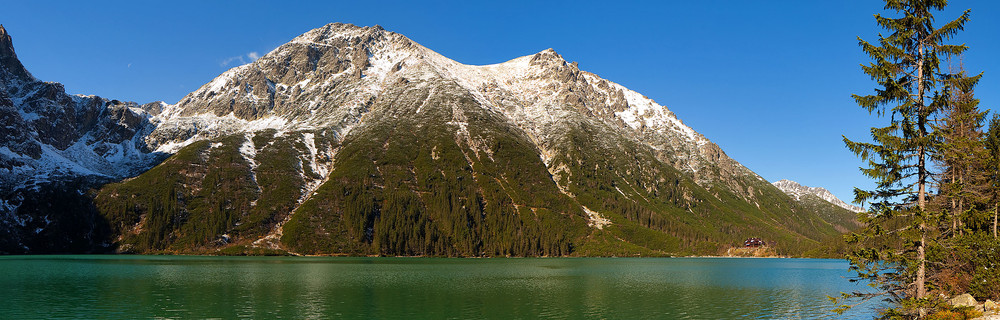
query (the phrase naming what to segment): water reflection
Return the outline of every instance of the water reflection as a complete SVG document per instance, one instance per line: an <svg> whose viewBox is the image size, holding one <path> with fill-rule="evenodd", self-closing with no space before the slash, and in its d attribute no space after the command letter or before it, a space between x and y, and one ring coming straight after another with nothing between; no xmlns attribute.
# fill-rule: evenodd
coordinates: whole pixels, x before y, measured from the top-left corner
<svg viewBox="0 0 1000 320"><path fill-rule="evenodd" d="M0 313L15 318L320 318L538 318L572 319L583 318L674 319L775 318L833 318L825 295L860 289L843 279L848 264L840 260L785 259L598 259L586 258L526 259L349 258L263 258L96 256L0 257L0 300ZM869 309L857 309L847 318L870 317Z"/></svg>

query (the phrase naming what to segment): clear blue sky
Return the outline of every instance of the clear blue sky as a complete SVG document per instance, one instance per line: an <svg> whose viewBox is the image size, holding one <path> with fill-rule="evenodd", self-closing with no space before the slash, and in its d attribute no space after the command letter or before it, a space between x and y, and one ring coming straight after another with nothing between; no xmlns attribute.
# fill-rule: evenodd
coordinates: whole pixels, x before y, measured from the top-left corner
<svg viewBox="0 0 1000 320"><path fill-rule="evenodd" d="M405 35L431 49L465 64L491 64L552 48L583 68L648 96L677 114L684 122L722 147L728 154L770 181L786 178L811 186L823 186L850 203L853 187L872 185L856 170L862 163L842 146L841 135L863 139L872 125L884 125L854 104L849 94L871 92L875 85L857 67L869 60L857 46L856 36L874 41L878 32L872 15L883 10L881 1L786 1L509 1L494 3L467 1L417 3L409 1L64 1L20 1L5 3L0 11L0 21L13 37L18 56L36 78L63 83L69 93L93 94L115 99L145 102L160 100L173 103L227 69L273 49L300 34L330 22L343 22L366 26L377 24ZM965 60L967 70L987 72L976 93L982 108L995 108L1000 102L1000 6L995 0L954 0L946 12L938 14L940 24L955 17L965 8L973 8L972 19L956 41L972 46Z"/></svg>

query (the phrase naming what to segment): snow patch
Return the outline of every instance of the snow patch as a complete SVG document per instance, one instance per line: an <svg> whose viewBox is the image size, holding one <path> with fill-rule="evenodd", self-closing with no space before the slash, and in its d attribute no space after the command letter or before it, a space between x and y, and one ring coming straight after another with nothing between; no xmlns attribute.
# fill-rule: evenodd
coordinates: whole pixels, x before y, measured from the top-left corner
<svg viewBox="0 0 1000 320"><path fill-rule="evenodd" d="M271 116L251 121L244 120L237 117L232 113L220 117L210 113L206 113L188 117L178 117L162 124L160 129L170 128L189 129L197 130L196 134L182 141L168 141L157 146L156 151L173 154L182 148L197 141L206 140L238 132L256 132L271 129L278 130L276 136L280 136L293 127L295 123L285 118L277 116Z"/></svg>
<svg viewBox="0 0 1000 320"><path fill-rule="evenodd" d="M302 138L308 152L309 165L312 170L317 173L323 176L326 176L325 168L320 168L317 164L316 158L318 153L315 143L315 134L310 132L306 132L308 133L303 133Z"/></svg>
<svg viewBox="0 0 1000 320"><path fill-rule="evenodd" d="M38 114L34 112L30 113L27 113L20 109L18 109L18 111L22 119L26 122L31 122L40 118L42 117Z"/></svg>
<svg viewBox="0 0 1000 320"><path fill-rule="evenodd" d="M244 134L244 139L238 150L248 165L250 170L250 177L257 189L258 198L262 191L259 183L256 177L256 171L258 164L255 159L257 154L256 149L253 143L253 133ZM257 199L255 199L250 202L251 207L255 207L257 203Z"/></svg>
<svg viewBox="0 0 1000 320"><path fill-rule="evenodd" d="M307 78L293 85L293 87L298 87L301 89L305 89L308 85L312 79L311 78Z"/></svg>
<svg viewBox="0 0 1000 320"><path fill-rule="evenodd" d="M807 187L793 181L784 179L771 183L777 188L790 196L794 197L798 202L805 195L813 195L833 204L853 212L862 212L865 210L861 207L851 205L839 199L826 189L819 187Z"/></svg>
<svg viewBox="0 0 1000 320"><path fill-rule="evenodd" d="M211 92L220 93L222 89L226 87L236 76L244 70L249 68L250 64L246 64L248 65L244 65L230 69L220 75L207 84L202 87L198 92L203 93L209 93Z"/></svg>
<svg viewBox="0 0 1000 320"><path fill-rule="evenodd" d="M16 153L12 151L6 146L0 146L0 154L5 155L12 158L20 158L24 157L23 155Z"/></svg>
<svg viewBox="0 0 1000 320"><path fill-rule="evenodd" d="M256 169L258 165L255 160L256 154L256 149L252 141L253 135L251 134L246 134L244 140L239 149L240 153L250 166L252 171ZM256 179L253 180L256 182Z"/></svg>

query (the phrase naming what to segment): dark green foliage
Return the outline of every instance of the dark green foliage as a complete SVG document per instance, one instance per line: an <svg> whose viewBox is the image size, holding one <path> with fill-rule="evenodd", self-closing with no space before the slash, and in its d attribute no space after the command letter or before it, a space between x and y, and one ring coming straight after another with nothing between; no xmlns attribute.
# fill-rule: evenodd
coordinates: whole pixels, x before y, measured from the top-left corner
<svg viewBox="0 0 1000 320"><path fill-rule="evenodd" d="M655 255L718 254L752 236L763 236L774 242L780 253L794 255L816 246L819 240L840 234L835 228L764 181L754 178L739 182L753 191L760 208L720 187L709 192L673 168L657 159L649 148L619 137L603 124L579 121L579 127L565 128L564 140L552 145L554 157L546 168L529 138L463 96L432 95L424 91L389 95L413 98L376 102L368 117L387 121L371 121L349 134L336 156L336 167L325 184L297 210L285 228L282 240L293 251L309 254L428 255L496 256L517 255ZM603 230L588 229L581 204L613 222ZM418 119L412 110L422 105Z"/></svg>
<svg viewBox="0 0 1000 320"><path fill-rule="evenodd" d="M877 24L889 32L888 36L880 34L877 44L858 39L861 48L873 61L861 69L879 85L872 95L852 95L858 105L873 114L891 118L888 126L871 128L871 142L853 141L844 137L847 148L869 164L860 171L877 183L874 190L855 189L855 203L870 203L870 210L858 216L865 227L847 237L848 242L856 247L848 256L852 269L858 274L852 281L868 282L891 302L900 303L900 308L888 313L924 317L933 303L927 292L934 289L928 278L928 254L942 237L938 230L940 215L929 207L934 191L932 159L946 149L939 142L943 131L933 125L933 121L954 103L950 87L971 81L961 73L949 73L941 69L942 59L965 52L965 45L950 45L943 43L962 30L969 17L968 9L955 20L935 28L933 12L943 10L948 2L943 0L886 0L884 8L902 16L894 19L875 14ZM858 297L871 298L872 294L844 294L843 298Z"/></svg>
<svg viewBox="0 0 1000 320"><path fill-rule="evenodd" d="M255 247L244 245L235 245L226 247L214 252L214 254L224 256L291 256L287 251L267 248Z"/></svg>
<svg viewBox="0 0 1000 320"><path fill-rule="evenodd" d="M956 240L957 245L954 254L956 260L968 262L962 270L966 272L964 276L968 281L968 292L980 300L1000 298L1000 278L1000 240L984 232L968 235Z"/></svg>
<svg viewBox="0 0 1000 320"><path fill-rule="evenodd" d="M828 202L814 195L804 195L800 197L800 204L806 212L814 212L823 220L831 223L839 233L847 233L861 227L861 224L857 221L856 214L853 212L838 206L830 206ZM835 239L842 240L842 237L838 236Z"/></svg>
<svg viewBox="0 0 1000 320"><path fill-rule="evenodd" d="M986 133L983 143L986 149L987 161L985 161L984 175L986 176L988 183L988 190L986 196L993 205L993 210L991 232L994 238L998 238L998 229L1000 222L998 206L1000 203L1000 115L994 115L990 123L989 129ZM985 208L989 211L989 205Z"/></svg>
<svg viewBox="0 0 1000 320"><path fill-rule="evenodd" d="M748 237L763 237L776 244L779 254L798 255L815 246L819 240L840 234L835 227L766 182L753 177L736 181L719 181L745 186L756 198L746 199L733 194L728 188L719 186L706 190L672 167L658 160L649 149L625 139L607 140L616 136L607 128L581 121L581 127L569 129L564 142L557 144L555 157L550 165L557 170L557 181L568 185L569 192L584 206L610 217L622 217L630 223L612 218L615 225L608 230L620 238L656 251L677 255L698 254L714 255L723 254L732 246L738 246ZM637 228L647 229L654 232L636 232Z"/></svg>
<svg viewBox="0 0 1000 320"><path fill-rule="evenodd" d="M209 244L213 241L217 240L219 235L225 233L250 210L250 202L258 196L250 168L239 151L239 146L243 144L245 138L241 136L230 136L220 140L221 146L212 148L207 154L206 166L212 169L206 171L201 181L200 188L194 197L190 198L185 226L190 226L190 229L181 227L178 244L188 247Z"/></svg>
<svg viewBox="0 0 1000 320"><path fill-rule="evenodd" d="M433 96L427 103L467 106L454 116L451 108L427 108L424 119L396 119L392 122L373 122L345 140L336 157L337 166L325 184L299 209L285 227L282 242L299 253L332 253L398 255L522 256L565 255L571 253L571 239L581 236L585 226L584 218L571 199L559 193L530 142L464 97ZM378 103L370 116L387 118L400 109L421 104L386 105ZM449 120L455 117L467 118L468 140L456 132ZM412 95L425 98L425 93Z"/></svg>
<svg viewBox="0 0 1000 320"><path fill-rule="evenodd" d="M965 77L962 71L953 81L947 83L950 104L946 106L947 114L940 127L941 137L936 158L942 171L939 191L934 197L932 202L937 211L938 227L935 231L928 259L930 264L928 285L933 292L948 295L970 293L980 300L1000 298L1000 284L996 280L1000 274L995 270L1000 263L1000 247L995 230L998 187L996 177L997 154L995 150L999 121L992 122L990 131L984 135L982 127L986 112L978 111L978 100L973 97L973 88L981 76Z"/></svg>
<svg viewBox="0 0 1000 320"><path fill-rule="evenodd" d="M963 70L959 70L954 77L945 82L944 94L948 96L948 104L944 106L944 119L934 126L938 139L936 144L934 157L942 171L937 184L938 193L932 202L932 209L942 213L945 226L950 225L946 236L962 235L964 231L963 224L969 211L986 209L976 207L985 204L990 199L991 176L988 172L989 161L988 150L984 144L982 129L987 111L979 111L978 106L979 100L974 98L974 88L982 75L967 77Z"/></svg>
<svg viewBox="0 0 1000 320"><path fill-rule="evenodd" d="M603 230L597 231L588 237L587 241L576 250L575 255L590 257L628 257L632 256L655 257L668 257L672 255L663 251L658 251L626 241L619 235L617 229L623 226L613 225ZM667 237L661 233L658 233L649 238L653 239ZM638 230L646 230L650 232L656 232L648 229L635 229Z"/></svg>
<svg viewBox="0 0 1000 320"><path fill-rule="evenodd" d="M996 281L1000 275L1000 245L1000 241L987 232L970 232L966 234L950 238L930 248L927 260L932 261L930 286L933 290L949 296L965 293L970 293L980 301L1000 297L1000 282Z"/></svg>
<svg viewBox="0 0 1000 320"><path fill-rule="evenodd" d="M254 240L266 234L293 209L301 195L301 188L303 184L301 160L297 156L304 148L298 134L274 138L275 131L265 131L250 141L242 135L234 135L211 141L196 142L186 147L156 167L135 178L103 187L95 199L99 210L111 223L123 251L144 252L163 250L170 252L199 252L234 242L242 242ZM253 170L239 150L245 143L256 149L257 168Z"/></svg>
<svg viewBox="0 0 1000 320"><path fill-rule="evenodd" d="M263 131L249 138L239 135L192 144L159 166L134 179L104 187L97 199L101 211L112 223L123 249L135 252L188 252L218 254L268 254L274 245L298 254L465 256L626 256L719 255L750 237L764 237L780 255L800 255L823 240L837 235L843 219L832 217L829 222L758 177L750 176L714 182L708 190L660 159L652 149L629 139L604 123L579 117L569 127L545 129L558 131L560 139L539 150L527 133L496 113L485 109L454 83L432 80L424 85L417 80L392 88L372 103L362 122L337 145L334 130L313 132L317 148L335 151L334 159L316 160L333 166L329 175L313 171L307 160L306 134ZM612 222L601 229L589 226L591 211ZM255 151L255 169L238 150L248 142ZM268 237L280 235L280 244ZM541 154L556 155L543 161Z"/></svg>
<svg viewBox="0 0 1000 320"><path fill-rule="evenodd" d="M302 161L297 155L299 150L304 150L305 146L300 140L287 138L283 139L274 138L275 130L268 130L256 135L252 140L256 152L255 161L260 164L254 171L257 184L261 190L255 205L250 211L248 216L242 219L241 224L235 229L239 233L245 235L262 236L273 226L284 219L296 207L298 199L304 196L300 193L305 183L301 172L309 170L309 166L303 166Z"/></svg>
<svg viewBox="0 0 1000 320"><path fill-rule="evenodd" d="M121 237L119 244L121 250L142 252L164 248L173 240L168 237L174 228L186 220L186 214L179 208L187 201L177 190L187 182L194 183L199 173L188 171L192 164L204 166L199 154L209 148L210 142L202 141L188 146L152 169L134 179L108 185L101 189L95 200L98 208L111 225L112 229Z"/></svg>
<svg viewBox="0 0 1000 320"><path fill-rule="evenodd" d="M3 195L21 200L18 207L7 219L16 219L21 223L9 220L11 223L0 226L0 254L104 253L111 251L111 231L106 220L99 216L89 194L84 191L102 182L91 177L77 177L77 178L36 184L36 188L28 190L15 190L12 195Z"/></svg>
<svg viewBox="0 0 1000 320"><path fill-rule="evenodd" d="M852 248L843 237L832 237L824 240L816 247L805 252L802 256L808 258L840 259L841 259L851 252Z"/></svg>

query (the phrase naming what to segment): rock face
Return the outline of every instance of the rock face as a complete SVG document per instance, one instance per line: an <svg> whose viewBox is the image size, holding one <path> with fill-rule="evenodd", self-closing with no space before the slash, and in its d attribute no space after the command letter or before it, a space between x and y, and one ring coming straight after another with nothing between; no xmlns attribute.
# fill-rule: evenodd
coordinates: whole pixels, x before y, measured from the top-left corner
<svg viewBox="0 0 1000 320"><path fill-rule="evenodd" d="M978 302L971 295L966 293L952 298L948 301L952 306L961 307L974 307L978 306Z"/></svg>
<svg viewBox="0 0 1000 320"><path fill-rule="evenodd" d="M18 59L14 50L12 39L4 27L0 24L0 72L4 73L6 79L22 81L29 81L34 79L28 71L26 70Z"/></svg>
<svg viewBox="0 0 1000 320"><path fill-rule="evenodd" d="M787 194L798 200L805 195L813 195L819 198L842 208L855 212L861 212L865 210L860 207L848 204L835 196L826 189L819 187L807 187L793 181L784 179L772 183L775 186Z"/></svg>
<svg viewBox="0 0 1000 320"><path fill-rule="evenodd" d="M149 115L139 104L106 99L94 96L68 95L60 83L38 81L22 65L13 49L12 39L4 27L0 26L0 123L4 123L0 130L0 208L0 252L21 252L29 249L28 243L37 243L32 252L45 252L48 248L56 250L65 246L82 246L93 231L91 220L95 212L86 209L87 197L82 196L87 189L108 182L139 174L163 158L152 153L145 147L144 137L155 127L149 122Z"/></svg>
<svg viewBox="0 0 1000 320"><path fill-rule="evenodd" d="M136 151L123 172L97 172L109 177L139 176L106 185L94 194L93 208L107 227L108 241L120 252L150 252L237 253L258 250L283 250L306 254L349 254L478 256L723 254L726 248L752 235L766 238L780 254L800 253L844 228L838 219L827 219L806 208L729 157L720 148L684 124L666 108L633 91L578 68L551 49L498 64L481 66L462 65L395 33L376 27L330 24L301 35L250 64L231 69L174 104L124 105L140 121L101 143L128 136ZM160 153L173 155L152 169L144 160ZM99 115L109 115L118 103L103 103ZM80 145L72 135L51 145Z"/></svg>
<svg viewBox="0 0 1000 320"><path fill-rule="evenodd" d="M535 138L543 147L558 135L552 126L563 126L568 117L583 115L588 120L600 122L653 148L659 158L692 175L702 184L738 177L761 178L728 157L715 145L676 118L672 112L640 94L578 68L576 63L569 63L552 49L499 64L484 66L463 65L440 55L396 33L385 31L380 27L362 28L344 24L331 24L299 36L253 63L232 69L166 109L161 117L164 121L148 141L162 151L172 151L187 142L219 136L239 131L268 129L295 130L303 128L334 127L346 132L368 112L373 101L382 96L387 88L408 83L415 78L439 77L455 83L486 110L502 115Z"/></svg>

